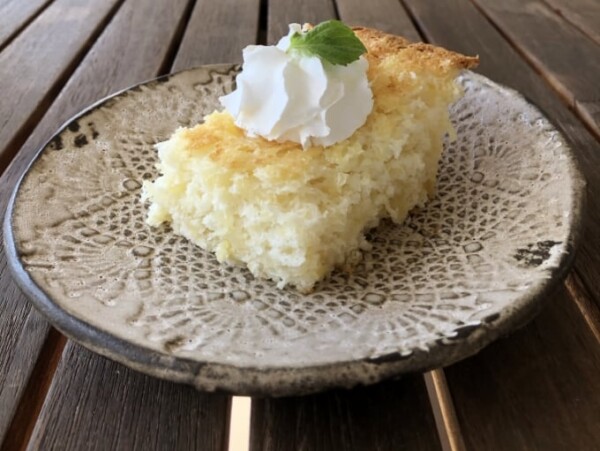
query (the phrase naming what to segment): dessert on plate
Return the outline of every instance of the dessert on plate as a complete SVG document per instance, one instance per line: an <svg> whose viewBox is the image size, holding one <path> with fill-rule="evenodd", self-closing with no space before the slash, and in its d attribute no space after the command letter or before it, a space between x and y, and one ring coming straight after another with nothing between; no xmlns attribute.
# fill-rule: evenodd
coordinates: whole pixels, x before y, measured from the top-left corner
<svg viewBox="0 0 600 451"><path fill-rule="evenodd" d="M445 136L454 134L447 109L462 93L455 80L460 71L478 64L476 59L423 43L411 43L400 37L367 28L349 29L339 22L329 21L315 27L290 25L290 33L275 46L248 46L244 51L244 65L234 92L220 99L225 109L206 116L204 122L192 128L180 128L166 141L158 144L160 178L144 185L144 198L150 200L148 223L157 226L167 221L175 231L205 249L213 251L221 262L246 266L257 277L272 279L281 287L290 285L305 293L337 267L351 266L351 256L369 247L363 234L385 217L400 224L414 207L423 205L435 192L437 170Z"/></svg>

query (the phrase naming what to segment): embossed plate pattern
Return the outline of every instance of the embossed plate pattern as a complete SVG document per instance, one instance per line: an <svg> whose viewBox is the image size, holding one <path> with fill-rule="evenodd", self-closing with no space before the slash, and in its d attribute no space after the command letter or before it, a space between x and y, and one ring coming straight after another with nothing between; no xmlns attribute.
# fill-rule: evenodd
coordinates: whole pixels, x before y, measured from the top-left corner
<svg viewBox="0 0 600 451"><path fill-rule="evenodd" d="M284 395L305 393L332 387L371 383L406 372L446 365L474 353L490 341L533 317L544 295L565 272L572 255L579 219L583 183L563 138L539 112L515 92L499 86L481 76L467 72L460 78L467 94L451 111L459 138L443 152L437 197L400 226L386 223L369 233L373 248L352 275L336 272L305 297L292 290L278 290L272 282L254 279L246 270L220 265L213 256L172 233L167 227L153 230L145 224L146 207L140 200L141 181L156 178L154 143L167 139L177 126L192 126L217 106L217 97L231 90L237 67L224 65L199 68L143 84L101 102L70 122L42 149L15 191L4 225L9 262L22 288L58 328L83 345L132 367L157 376L190 383L203 390L224 390L242 394Z"/></svg>

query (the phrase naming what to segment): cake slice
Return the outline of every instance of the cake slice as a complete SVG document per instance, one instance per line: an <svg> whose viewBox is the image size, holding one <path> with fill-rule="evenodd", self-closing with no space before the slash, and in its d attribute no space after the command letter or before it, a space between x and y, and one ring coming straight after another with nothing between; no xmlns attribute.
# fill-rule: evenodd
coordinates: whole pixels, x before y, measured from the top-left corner
<svg viewBox="0 0 600 451"><path fill-rule="evenodd" d="M327 147L315 146L304 150L298 143L269 141L260 137L250 137L236 125L229 112L214 112L206 117L204 123L191 128L179 128L168 141L158 144L160 178L144 185L144 196L151 201L147 223L156 226L164 222L170 222L173 230L205 249L213 251L221 262L245 266L257 277L272 279L281 287L291 285L305 293L335 268L346 265L350 256L365 246L364 233L386 217L400 224L414 207L423 205L435 191L437 170L445 135L453 133L448 111L450 105L460 97L461 89L454 81L461 70L476 65L478 58L468 57L423 43L412 44L402 38L367 28L354 28L355 33L367 48L368 74L375 104L365 123L346 140Z"/></svg>

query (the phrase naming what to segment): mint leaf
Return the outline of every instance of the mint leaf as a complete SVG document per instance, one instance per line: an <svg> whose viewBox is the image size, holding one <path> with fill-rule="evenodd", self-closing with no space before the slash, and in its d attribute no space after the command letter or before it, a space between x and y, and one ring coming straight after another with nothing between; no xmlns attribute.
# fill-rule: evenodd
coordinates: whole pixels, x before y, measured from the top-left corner
<svg viewBox="0 0 600 451"><path fill-rule="evenodd" d="M363 44L349 27L337 20L330 20L319 24L311 30L305 33L296 33L291 36L290 43L288 51L293 50L302 53L317 56L326 61L335 65L346 65L358 59L367 50Z"/></svg>

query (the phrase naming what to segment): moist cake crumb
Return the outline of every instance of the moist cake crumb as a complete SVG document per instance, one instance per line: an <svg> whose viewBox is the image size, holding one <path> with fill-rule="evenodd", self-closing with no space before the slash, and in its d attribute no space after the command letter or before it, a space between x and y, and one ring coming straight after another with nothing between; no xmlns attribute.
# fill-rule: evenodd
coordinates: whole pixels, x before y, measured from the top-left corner
<svg viewBox="0 0 600 451"><path fill-rule="evenodd" d="M143 198L151 201L147 222L154 227L169 221L174 231L215 254L219 261L246 266L254 276L275 280L281 288L290 284L305 293L335 268L347 265L366 244L364 233L386 217L400 224L414 207L421 206L435 193L436 175L445 136L453 133L448 110L450 105L460 97L462 91L454 80L461 70L476 65L477 58L466 57L428 44L411 44L402 38L366 28L356 28L355 32L367 47L368 73L375 104L365 124L346 140L325 148L318 146L304 150L298 143L268 141L260 137L248 137L227 112L215 112L205 117L205 122L194 127L178 129L169 140L158 144L160 178L144 184Z"/></svg>

